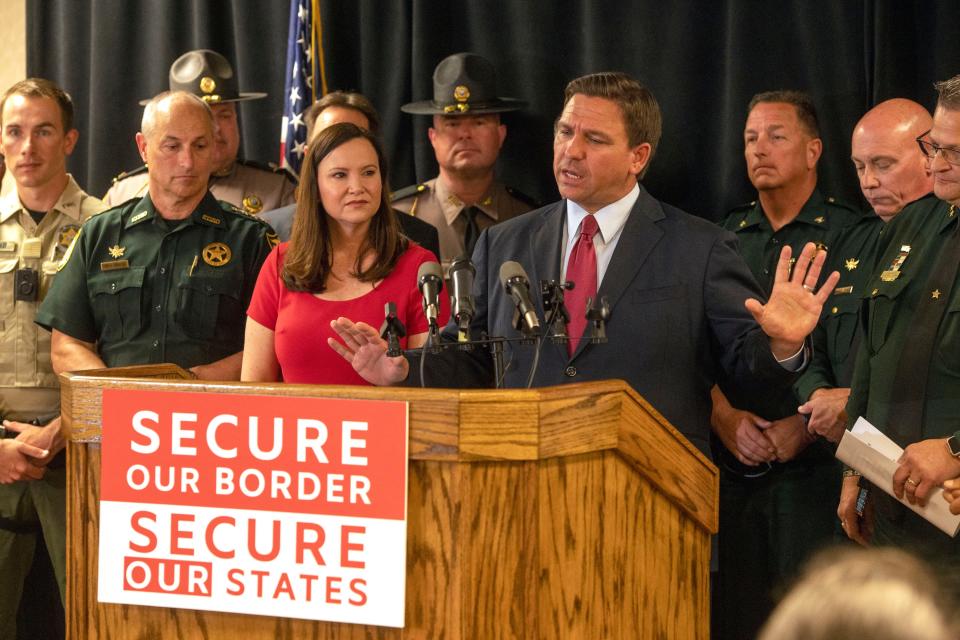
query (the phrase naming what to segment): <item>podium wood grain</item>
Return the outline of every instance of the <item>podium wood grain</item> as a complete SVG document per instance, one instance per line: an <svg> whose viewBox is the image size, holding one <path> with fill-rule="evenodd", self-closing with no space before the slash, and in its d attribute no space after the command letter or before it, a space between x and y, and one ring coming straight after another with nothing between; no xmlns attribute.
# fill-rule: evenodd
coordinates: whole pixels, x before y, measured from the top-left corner
<svg viewBox="0 0 960 640"><path fill-rule="evenodd" d="M62 375L64 424L69 433L67 633L73 639L260 638L294 639L521 638L704 638L708 636L710 535L717 527L718 474L716 468L623 381L608 381L533 390L474 391L206 383L168 380L184 374L168 369L131 369L123 375L152 376L156 379L127 379L102 373ZM98 603L96 599L100 465L100 414L103 388L403 400L410 401L410 449L406 628L395 629L235 614Z"/></svg>

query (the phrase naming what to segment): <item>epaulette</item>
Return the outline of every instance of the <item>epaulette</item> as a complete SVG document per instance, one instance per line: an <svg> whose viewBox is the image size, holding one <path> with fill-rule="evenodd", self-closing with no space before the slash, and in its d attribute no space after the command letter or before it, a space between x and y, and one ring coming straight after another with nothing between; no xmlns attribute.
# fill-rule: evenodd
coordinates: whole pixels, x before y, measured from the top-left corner
<svg viewBox="0 0 960 640"><path fill-rule="evenodd" d="M245 166L259 170L281 175L292 181L296 185L298 182L296 176L286 168L282 167L277 164L272 162L266 163L238 158L236 162Z"/></svg>
<svg viewBox="0 0 960 640"><path fill-rule="evenodd" d="M258 216L250 213L243 209L238 207L231 203L223 200L217 200L223 212L234 214L248 219L255 220L261 224L269 226L267 222L262 219Z"/></svg>
<svg viewBox="0 0 960 640"><path fill-rule="evenodd" d="M738 205L730 209L725 215L725 217L737 212L741 212L746 211L752 209L756 206L757 202L756 200Z"/></svg>
<svg viewBox="0 0 960 640"><path fill-rule="evenodd" d="M724 227L730 229L732 224L731 221L735 216L740 216L741 218L736 228L742 228L747 226L746 217L743 216L753 210L758 201L754 200L749 202L738 205L727 211L720 219L719 224Z"/></svg>
<svg viewBox="0 0 960 640"><path fill-rule="evenodd" d="M392 202L408 198L412 196L419 195L427 191L430 187L425 183L421 183L417 184L414 184L396 191L390 194L390 201Z"/></svg>
<svg viewBox="0 0 960 640"><path fill-rule="evenodd" d="M850 212L858 215L862 213L862 211L854 206L842 200L830 196L823 198L825 202L832 206L848 210Z"/></svg>
<svg viewBox="0 0 960 640"><path fill-rule="evenodd" d="M509 195L515 199L518 200L534 209L538 208L542 205L533 198L514 188L507 186L505 188Z"/></svg>
<svg viewBox="0 0 960 640"><path fill-rule="evenodd" d="M116 176L112 179L112 183L114 184L128 177L134 176L142 173L147 172L148 168L145 164L137 168L127 171L122 172Z"/></svg>

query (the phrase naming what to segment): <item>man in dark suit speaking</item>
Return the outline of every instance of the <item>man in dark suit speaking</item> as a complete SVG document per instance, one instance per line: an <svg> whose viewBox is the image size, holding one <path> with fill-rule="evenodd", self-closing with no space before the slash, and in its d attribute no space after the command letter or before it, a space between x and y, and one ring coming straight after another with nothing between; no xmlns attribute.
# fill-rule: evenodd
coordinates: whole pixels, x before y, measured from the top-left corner
<svg viewBox="0 0 960 640"><path fill-rule="evenodd" d="M482 234L474 250L476 311L471 327L475 335L520 337L513 325L515 303L498 281L501 264L512 259L522 264L532 282L565 279L577 285L566 293L570 345L543 343L533 386L613 378L625 379L705 454L709 456L710 388L715 381L747 405L759 387L783 388L802 365L804 338L815 327L823 302L835 285L837 274L831 275L818 293L814 290L825 255L810 244L802 250L790 274L790 250L785 250L778 265L776 283L767 302L738 253L733 235L655 199L638 183L655 152L661 129L660 109L650 91L623 73L596 73L573 80L566 88L564 108L554 127L554 174L563 200L492 227ZM405 357L389 358L376 329L341 318L333 323L344 343L331 340L331 346L374 384L394 384L407 378L409 366ZM451 359L459 367L491 372L492 360L483 349L429 356L428 382L458 378L436 370ZM607 343L584 340L586 300L605 296L611 312L606 325ZM505 387L524 387L532 365L534 346L513 345L513 366L505 373ZM539 318L544 318L543 303L534 301Z"/></svg>

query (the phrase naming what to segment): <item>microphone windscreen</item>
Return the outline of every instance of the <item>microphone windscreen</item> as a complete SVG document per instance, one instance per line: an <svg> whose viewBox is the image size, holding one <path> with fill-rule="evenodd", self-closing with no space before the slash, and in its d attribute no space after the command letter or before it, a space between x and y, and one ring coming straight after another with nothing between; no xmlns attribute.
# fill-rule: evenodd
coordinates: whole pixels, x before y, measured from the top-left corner
<svg viewBox="0 0 960 640"><path fill-rule="evenodd" d="M453 274L465 269L470 271L471 275L475 275L476 271L475 267L470 258L464 255L461 255L454 259L450 266L449 271L450 277L453 278Z"/></svg>
<svg viewBox="0 0 960 640"><path fill-rule="evenodd" d="M515 261L506 261L501 266L499 272L499 278L502 286L507 287L507 283L509 280L518 276L529 282L529 279L522 265Z"/></svg>
<svg viewBox="0 0 960 640"><path fill-rule="evenodd" d="M417 277L418 282L423 282L424 278L430 276L434 276L442 282L443 278L443 273L442 268L439 263L431 261L421 264L418 270Z"/></svg>

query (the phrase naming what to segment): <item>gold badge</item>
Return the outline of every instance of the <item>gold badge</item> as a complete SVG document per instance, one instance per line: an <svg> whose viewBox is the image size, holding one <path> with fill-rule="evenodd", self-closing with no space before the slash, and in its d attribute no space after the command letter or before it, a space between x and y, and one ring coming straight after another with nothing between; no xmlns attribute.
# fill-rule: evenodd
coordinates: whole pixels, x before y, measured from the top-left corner
<svg viewBox="0 0 960 640"><path fill-rule="evenodd" d="M208 76L204 76L200 81L199 86L202 92L206 94L211 94L216 88L216 83L214 79Z"/></svg>
<svg viewBox="0 0 960 640"><path fill-rule="evenodd" d="M250 214L258 214L263 208L263 201L256 195L250 195L243 198L242 204L245 211Z"/></svg>
<svg viewBox="0 0 960 640"><path fill-rule="evenodd" d="M266 232L266 238L268 245L272 248L279 244L279 239L277 234L272 232Z"/></svg>
<svg viewBox="0 0 960 640"><path fill-rule="evenodd" d="M221 242L213 242L204 247L202 253L202 257L205 263L214 267L220 267L226 265L230 261L232 254L231 249L225 244Z"/></svg>
<svg viewBox="0 0 960 640"><path fill-rule="evenodd" d="M821 224L825 222L825 217L823 216L819 216L815 218L814 217L814 222Z"/></svg>
<svg viewBox="0 0 960 640"><path fill-rule="evenodd" d="M845 260L845 268L849 271L856 270L859 264L859 259L852 258Z"/></svg>
<svg viewBox="0 0 960 640"><path fill-rule="evenodd" d="M467 86L463 85L459 85L455 87L453 94L454 99L458 102L466 102L470 96L470 92Z"/></svg>
<svg viewBox="0 0 960 640"><path fill-rule="evenodd" d="M937 300L941 297L941 293L939 289L936 289L931 292L931 297L933 300Z"/></svg>
<svg viewBox="0 0 960 640"><path fill-rule="evenodd" d="M58 246L64 250L67 249L79 231L79 225L66 225L60 229L58 236Z"/></svg>
<svg viewBox="0 0 960 640"><path fill-rule="evenodd" d="M115 246L109 248L108 251L109 255L114 258L121 258L124 254L125 248L118 245L113 245Z"/></svg>

